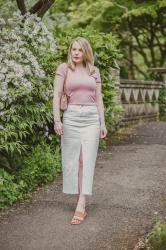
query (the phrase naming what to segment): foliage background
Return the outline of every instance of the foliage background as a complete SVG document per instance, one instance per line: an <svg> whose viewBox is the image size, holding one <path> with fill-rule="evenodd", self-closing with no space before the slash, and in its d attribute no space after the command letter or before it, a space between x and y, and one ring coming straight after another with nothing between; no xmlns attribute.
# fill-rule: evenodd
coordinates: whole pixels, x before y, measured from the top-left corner
<svg viewBox="0 0 166 250"><path fill-rule="evenodd" d="M58 0L50 7L41 20L36 17L17 18L12 21L14 11L18 10L16 1L0 0L0 27L1 31L0 50L0 133L0 208L2 209L30 195L33 190L39 186L52 181L61 173L60 139L54 132L52 106L54 77L56 68L59 63L66 61L67 56L66 52L71 39L77 36L83 36L89 40L93 48L95 57L95 65L99 67L101 73L103 96L105 108L106 125L109 131L118 126L121 116L122 109L117 103L114 83L109 78L109 68L119 64L121 71L121 78L136 79L153 79L162 80L162 75L151 73L148 69L152 67L166 67L165 57L166 53L166 0L132 0L128 1L122 0L74 0L70 1ZM165 250L166 234L166 223L157 223L150 234L149 241L155 250ZM164 85L160 92L160 110L164 115L166 111L166 89ZM25 0L27 11L35 4L37 0ZM100 143L101 148L106 147L107 141L103 139Z"/></svg>
<svg viewBox="0 0 166 250"><path fill-rule="evenodd" d="M72 38L79 36L83 36L89 40L93 48L95 59L95 65L99 67L101 74L106 123L108 130L111 131L118 126L121 118L122 110L117 102L114 82L109 79L109 67L116 67L117 62L121 69L121 78L138 79L153 79L162 80L161 75L150 74L149 67L165 67L166 44L165 40L166 30L166 4L164 0L151 1L135 0L128 1L122 0L113 1L105 0L74 0L70 1L62 0L57 0L45 14L41 20L34 17L24 22L19 20L12 22L13 13L18 10L16 1L0 1L1 26L1 61L16 62L4 73L1 64L0 92L1 96L0 109L0 208L5 207L23 198L39 185L52 181L61 172L60 139L55 133L53 127L52 101L53 97L53 85L56 67L67 59L67 49ZM166 112L166 92L164 86L160 96L161 111ZM16 63L22 69L23 75L18 76L14 70ZM26 4L27 10L37 1L27 0ZM106 147L108 141L103 139L100 143L100 148ZM24 44L15 46L18 36ZM9 24L4 24L2 20L9 20ZM30 54L25 58L25 51ZM35 65L30 59L34 57ZM4 98L7 92L9 98ZM51 44L53 51L49 49ZM8 72L12 73L10 78ZM34 29L38 30L35 34ZM25 74L26 70L30 72Z"/></svg>
<svg viewBox="0 0 166 250"><path fill-rule="evenodd" d="M91 26L86 29L80 28L69 28L60 30L60 28L55 26L50 32L45 25L41 22L40 18L27 14L25 18L17 14L12 15L8 17L7 12L4 11L4 17L1 21L1 31L2 36L1 45L1 75L0 92L1 96L0 109L1 114L0 119L0 155L1 159L0 166L1 170L0 175L0 207L2 208L12 204L12 203L29 195L31 191L39 185L52 181L61 171L60 146L60 137L55 134L53 127L53 114L52 110L53 88L56 66L67 59L67 50L71 39L77 36L84 36L89 40L95 53L95 63L100 69L103 86L103 95L105 106L105 111L106 123L109 129L117 125L121 116L121 107L117 105L114 86L109 77L109 73L108 69L115 66L115 62L122 57L118 48L118 40L110 33L107 34L94 30ZM107 142L102 140L99 147L105 147ZM12 5L12 11L16 7Z"/></svg>

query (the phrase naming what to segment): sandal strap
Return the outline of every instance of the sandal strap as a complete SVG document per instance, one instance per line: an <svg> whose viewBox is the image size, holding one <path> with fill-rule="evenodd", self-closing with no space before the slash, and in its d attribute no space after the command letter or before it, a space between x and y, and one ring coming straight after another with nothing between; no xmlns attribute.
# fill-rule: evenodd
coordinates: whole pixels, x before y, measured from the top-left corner
<svg viewBox="0 0 166 250"><path fill-rule="evenodd" d="M83 221L83 218L75 216L73 216L72 221L78 220L79 221Z"/></svg>
<svg viewBox="0 0 166 250"><path fill-rule="evenodd" d="M74 215L70 223L73 224L80 224L81 222L82 221L83 221L87 214L86 210L84 213L80 211L76 210L78 211L75 211ZM74 222L76 220L80 222L74 223Z"/></svg>
<svg viewBox="0 0 166 250"><path fill-rule="evenodd" d="M81 220L83 220L86 214L86 212L82 213L84 212L79 211L75 211L74 215L74 219L76 217Z"/></svg>

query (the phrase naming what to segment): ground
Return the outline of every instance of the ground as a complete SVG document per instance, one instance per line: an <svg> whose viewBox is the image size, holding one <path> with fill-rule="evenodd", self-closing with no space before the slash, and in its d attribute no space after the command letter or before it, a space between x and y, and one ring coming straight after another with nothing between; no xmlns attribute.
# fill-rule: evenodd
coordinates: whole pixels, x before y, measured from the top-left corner
<svg viewBox="0 0 166 250"><path fill-rule="evenodd" d="M62 174L51 184L47 185L33 193L32 198L20 203L14 205L3 213L1 211L0 226L0 249L5 250L133 250L134 246L140 237L146 234L152 227L156 220L166 216L166 163L165 159L166 155L166 122L155 122L145 123L127 130L127 133L119 133L115 136L107 149L99 151L97 161L94 179L93 190L93 195L87 197L86 209L88 214L83 224L79 225L70 225L69 222L73 215L74 210L76 206L76 196L62 193Z"/></svg>

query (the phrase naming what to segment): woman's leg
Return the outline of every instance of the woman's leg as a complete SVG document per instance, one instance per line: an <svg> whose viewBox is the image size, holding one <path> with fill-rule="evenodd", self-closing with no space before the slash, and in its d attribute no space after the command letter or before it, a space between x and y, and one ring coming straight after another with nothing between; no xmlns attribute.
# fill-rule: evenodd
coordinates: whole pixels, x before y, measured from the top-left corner
<svg viewBox="0 0 166 250"><path fill-rule="evenodd" d="M77 205L76 210L78 210L84 212L85 210L85 208L86 196L82 194L82 184L83 168L83 164L82 149L82 145L81 148L79 160L79 169L78 173L79 187L79 195L77 195L78 200L76 201L78 202Z"/></svg>
<svg viewBox="0 0 166 250"><path fill-rule="evenodd" d="M85 212L85 195L82 194L82 182L83 170L83 166L82 151L82 146L81 148L79 160L79 164L78 179L79 194L77 194L77 206L75 211L79 211L83 213ZM73 216L72 220L72 224L80 224L80 220L79 220L75 217Z"/></svg>

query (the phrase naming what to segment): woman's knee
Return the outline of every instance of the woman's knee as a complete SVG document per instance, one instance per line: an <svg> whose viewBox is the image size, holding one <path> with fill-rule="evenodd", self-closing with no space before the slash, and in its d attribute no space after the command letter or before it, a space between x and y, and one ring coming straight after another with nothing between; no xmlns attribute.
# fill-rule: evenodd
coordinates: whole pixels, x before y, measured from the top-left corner
<svg viewBox="0 0 166 250"><path fill-rule="evenodd" d="M80 158L79 163L80 167L83 167L83 160L81 159Z"/></svg>

